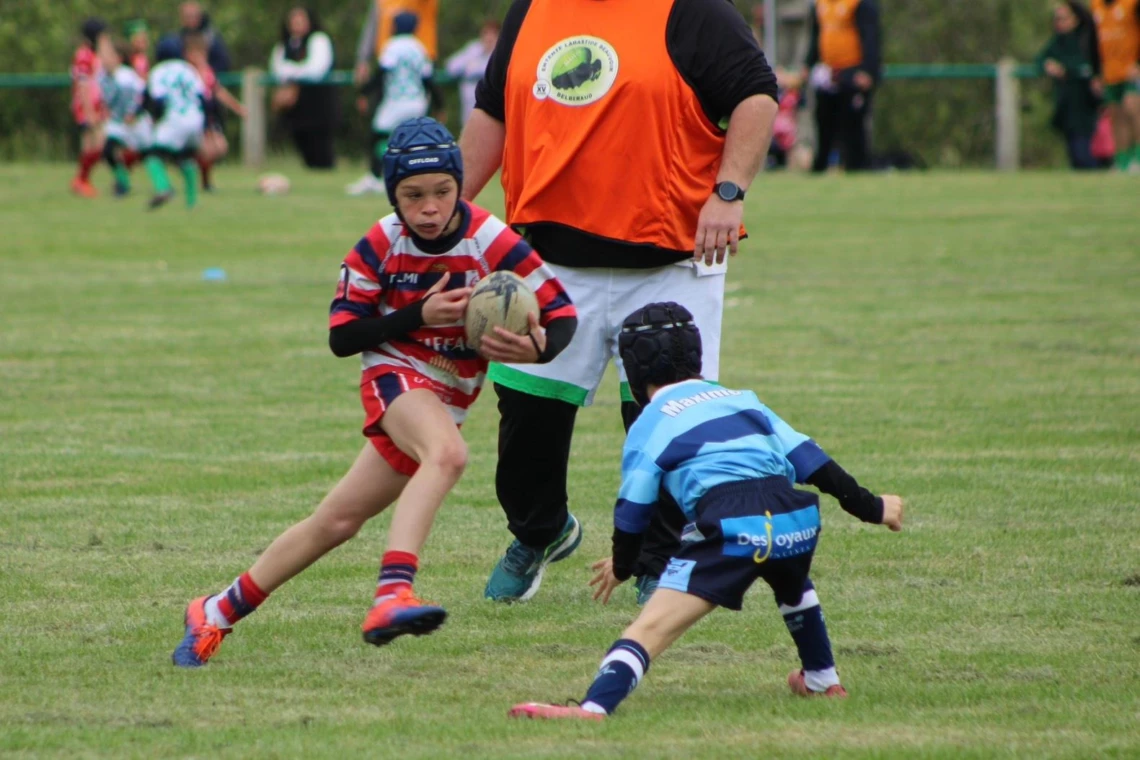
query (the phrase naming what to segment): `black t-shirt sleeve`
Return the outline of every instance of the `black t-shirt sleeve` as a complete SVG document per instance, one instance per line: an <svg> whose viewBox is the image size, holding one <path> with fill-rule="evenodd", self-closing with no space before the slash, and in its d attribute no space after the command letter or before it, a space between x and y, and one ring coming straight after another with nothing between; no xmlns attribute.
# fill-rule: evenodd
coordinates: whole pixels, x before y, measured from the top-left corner
<svg viewBox="0 0 1140 760"><path fill-rule="evenodd" d="M819 61L819 44L820 28L816 8L813 2L809 7L808 11L809 21L809 47L805 61L805 67L809 69L813 68Z"/></svg>
<svg viewBox="0 0 1140 760"><path fill-rule="evenodd" d="M529 9L531 0L515 0L507 12L496 46L489 60L483 77L476 86L476 96L475 107L485 112L500 122L505 122L505 92L507 73L513 49L523 21Z"/></svg>
<svg viewBox="0 0 1140 760"><path fill-rule="evenodd" d="M862 46L863 59L861 64L858 68L870 74L876 81L880 78L881 70L881 32L878 6L876 0L862 0L856 10L855 21L859 34Z"/></svg>
<svg viewBox="0 0 1140 760"><path fill-rule="evenodd" d="M692 87L706 114L713 123L719 123L730 115L739 103L753 95L765 95L777 100L776 77L753 36L751 29L730 0L675 0L667 25L666 43L670 56L682 77Z"/></svg>

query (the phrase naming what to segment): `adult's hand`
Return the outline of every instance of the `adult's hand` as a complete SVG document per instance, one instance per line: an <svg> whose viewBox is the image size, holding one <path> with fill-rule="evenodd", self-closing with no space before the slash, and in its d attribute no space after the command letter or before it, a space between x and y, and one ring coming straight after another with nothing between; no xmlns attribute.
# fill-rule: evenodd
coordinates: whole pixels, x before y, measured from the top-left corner
<svg viewBox="0 0 1140 760"><path fill-rule="evenodd" d="M874 84L874 80L872 76L866 72L862 71L857 71L853 77L853 81L856 87L865 92L871 90Z"/></svg>
<svg viewBox="0 0 1140 760"><path fill-rule="evenodd" d="M714 194L706 202L700 212L695 239L694 260L698 261L702 260L707 264L724 262L726 252L735 256L738 250L739 232L743 217L743 201L726 202Z"/></svg>
<svg viewBox="0 0 1140 760"><path fill-rule="evenodd" d="M1044 71L1049 76L1056 79L1062 79L1065 75L1065 70L1064 66L1054 59L1047 59L1044 63Z"/></svg>

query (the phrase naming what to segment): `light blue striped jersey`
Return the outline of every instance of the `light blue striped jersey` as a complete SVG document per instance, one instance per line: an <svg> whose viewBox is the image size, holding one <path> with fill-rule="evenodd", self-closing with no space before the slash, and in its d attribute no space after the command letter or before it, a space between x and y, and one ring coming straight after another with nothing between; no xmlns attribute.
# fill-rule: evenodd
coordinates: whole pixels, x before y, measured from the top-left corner
<svg viewBox="0 0 1140 760"><path fill-rule="evenodd" d="M779 476L799 484L831 459L812 439L796 431L762 403L753 392L729 389L703 380L691 380L664 387L656 393L629 431L623 450L622 481L615 510L615 527L627 532L640 533L646 529L662 488L679 504L690 522L696 519L696 505L710 488L728 482Z"/></svg>

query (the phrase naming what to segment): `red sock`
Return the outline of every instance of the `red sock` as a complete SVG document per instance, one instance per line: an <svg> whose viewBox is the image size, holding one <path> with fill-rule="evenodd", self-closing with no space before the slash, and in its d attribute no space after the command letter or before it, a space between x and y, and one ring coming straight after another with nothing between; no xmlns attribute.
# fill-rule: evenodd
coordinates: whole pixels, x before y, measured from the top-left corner
<svg viewBox="0 0 1140 760"><path fill-rule="evenodd" d="M101 152L97 150L88 150L81 153L79 165L79 179L84 182L89 181L90 173L92 169L99 161L101 157Z"/></svg>
<svg viewBox="0 0 1140 760"><path fill-rule="evenodd" d="M248 572L242 575L226 590L211 600L216 601L218 614L231 626L238 621L255 611L260 604L265 601L268 595L253 580Z"/></svg>
<svg viewBox="0 0 1140 760"><path fill-rule="evenodd" d="M418 568L418 559L415 554L399 551L388 551L383 555L377 589L375 596L376 600L395 594L401 587L411 588Z"/></svg>
<svg viewBox="0 0 1140 760"><path fill-rule="evenodd" d="M202 186L204 188L211 186L210 173L213 164L199 155L196 160L200 170Z"/></svg>
<svg viewBox="0 0 1140 760"><path fill-rule="evenodd" d="M123 151L122 158L123 162L127 169L131 169L134 165L138 163L141 157L140 153L137 151L128 149L128 150Z"/></svg>

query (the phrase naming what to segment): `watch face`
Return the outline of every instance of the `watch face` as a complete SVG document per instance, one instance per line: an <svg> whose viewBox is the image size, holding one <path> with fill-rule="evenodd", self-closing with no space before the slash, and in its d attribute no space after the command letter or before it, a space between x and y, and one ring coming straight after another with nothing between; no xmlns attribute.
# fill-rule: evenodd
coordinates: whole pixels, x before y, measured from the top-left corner
<svg viewBox="0 0 1140 760"><path fill-rule="evenodd" d="M725 201L733 201L739 196L739 187L733 183L729 182L723 182L718 185L717 190L719 197Z"/></svg>

